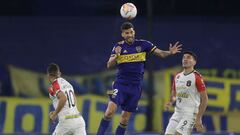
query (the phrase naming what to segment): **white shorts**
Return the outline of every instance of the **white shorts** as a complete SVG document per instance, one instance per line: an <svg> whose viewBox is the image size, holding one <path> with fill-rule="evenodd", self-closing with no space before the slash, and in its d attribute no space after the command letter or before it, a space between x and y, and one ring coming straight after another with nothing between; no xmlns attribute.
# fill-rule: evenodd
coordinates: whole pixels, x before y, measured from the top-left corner
<svg viewBox="0 0 240 135"><path fill-rule="evenodd" d="M187 114L176 112L174 112L174 113L170 119L168 125L166 129L165 135L169 134L171 135L175 135L176 131L177 132L183 135L190 135L195 123L196 115L197 114Z"/></svg>
<svg viewBox="0 0 240 135"><path fill-rule="evenodd" d="M86 135L85 122L82 116L81 116L77 118L68 119L61 121L60 120L54 131L52 135Z"/></svg>

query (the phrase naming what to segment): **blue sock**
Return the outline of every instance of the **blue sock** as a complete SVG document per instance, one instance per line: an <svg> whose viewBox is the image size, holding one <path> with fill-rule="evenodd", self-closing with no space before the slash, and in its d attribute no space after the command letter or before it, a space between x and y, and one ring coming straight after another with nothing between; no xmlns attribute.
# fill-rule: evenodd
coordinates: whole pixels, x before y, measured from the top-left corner
<svg viewBox="0 0 240 135"><path fill-rule="evenodd" d="M112 119L106 118L105 117L103 118L102 119L99 126L98 130L97 135L104 135L105 132L108 127L111 120Z"/></svg>
<svg viewBox="0 0 240 135"><path fill-rule="evenodd" d="M121 123L120 123L117 128L116 131L116 135L124 135L127 125L125 125Z"/></svg>

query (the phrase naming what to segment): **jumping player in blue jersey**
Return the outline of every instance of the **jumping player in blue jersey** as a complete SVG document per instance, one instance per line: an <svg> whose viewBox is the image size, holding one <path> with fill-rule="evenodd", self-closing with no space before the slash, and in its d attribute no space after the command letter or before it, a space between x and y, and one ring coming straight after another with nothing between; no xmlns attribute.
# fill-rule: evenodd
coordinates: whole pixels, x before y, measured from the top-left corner
<svg viewBox="0 0 240 135"><path fill-rule="evenodd" d="M169 51L164 51L159 49L150 42L145 40L141 40L135 39L135 35L134 26L130 22L126 22L122 24L121 29L122 33L121 34L124 40L124 41L119 42L115 45L113 49L110 57L107 63L107 67L110 68L117 66L118 71L115 82L114 80L112 91L111 90L109 94L110 100L106 111L100 123L98 130L97 135L104 135L105 132L118 106L120 106L122 110L119 127L118 125L115 135L124 135L127 125L129 119L132 113L136 111L138 104L138 102L141 96L142 91L141 86L143 80L144 68L147 53L152 53L162 58L179 53L182 45L177 42L174 45L170 44Z"/></svg>

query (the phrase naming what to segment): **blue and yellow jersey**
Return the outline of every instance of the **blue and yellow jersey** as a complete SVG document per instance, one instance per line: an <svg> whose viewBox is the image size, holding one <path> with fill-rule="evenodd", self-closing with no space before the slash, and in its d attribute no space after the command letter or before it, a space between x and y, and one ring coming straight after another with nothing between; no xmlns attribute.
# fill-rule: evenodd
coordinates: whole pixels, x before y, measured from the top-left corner
<svg viewBox="0 0 240 135"><path fill-rule="evenodd" d="M122 42L118 42L114 47L111 54L115 54L115 52L114 48L118 46L119 46L122 48L120 57L119 55L118 57L117 60L117 65L118 71L116 81L121 82L140 83L143 79L144 70L147 53L150 53L156 49L156 45L155 47L151 42L144 40L138 40L136 39L133 44L129 44L123 41Z"/></svg>

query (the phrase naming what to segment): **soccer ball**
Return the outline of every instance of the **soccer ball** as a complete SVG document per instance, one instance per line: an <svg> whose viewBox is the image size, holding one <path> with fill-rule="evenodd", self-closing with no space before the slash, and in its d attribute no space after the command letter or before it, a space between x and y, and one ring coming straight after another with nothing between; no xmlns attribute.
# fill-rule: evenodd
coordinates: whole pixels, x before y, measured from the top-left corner
<svg viewBox="0 0 240 135"><path fill-rule="evenodd" d="M125 19L130 20L136 17L137 13L137 9L135 5L132 3L126 3L122 5L120 11L121 16Z"/></svg>

